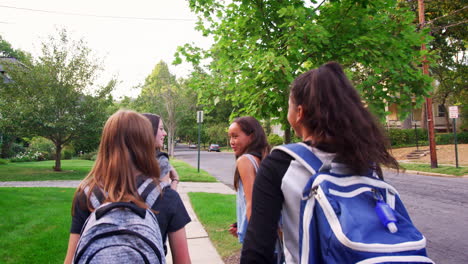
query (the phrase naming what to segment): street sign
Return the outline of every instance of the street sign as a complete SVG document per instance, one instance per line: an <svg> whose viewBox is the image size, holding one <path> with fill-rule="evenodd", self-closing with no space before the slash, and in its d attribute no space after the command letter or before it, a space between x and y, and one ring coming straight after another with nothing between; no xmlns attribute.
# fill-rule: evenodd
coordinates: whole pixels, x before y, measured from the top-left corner
<svg viewBox="0 0 468 264"><path fill-rule="evenodd" d="M449 109L449 118L458 118L458 106L450 106Z"/></svg>
<svg viewBox="0 0 468 264"><path fill-rule="evenodd" d="M203 123L203 111L197 111L197 123Z"/></svg>

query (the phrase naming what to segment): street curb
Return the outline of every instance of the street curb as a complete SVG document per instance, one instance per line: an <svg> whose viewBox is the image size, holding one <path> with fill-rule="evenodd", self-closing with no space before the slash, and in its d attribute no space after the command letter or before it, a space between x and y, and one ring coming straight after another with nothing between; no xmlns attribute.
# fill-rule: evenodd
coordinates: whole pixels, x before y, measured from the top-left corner
<svg viewBox="0 0 468 264"><path fill-rule="evenodd" d="M459 176L446 174L429 172L420 171L408 170L402 169L401 172L405 173L421 175L432 176L440 177L457 178L468 178L468 175ZM397 170L395 169L388 168L384 168L384 170L392 171L393 172L397 172Z"/></svg>

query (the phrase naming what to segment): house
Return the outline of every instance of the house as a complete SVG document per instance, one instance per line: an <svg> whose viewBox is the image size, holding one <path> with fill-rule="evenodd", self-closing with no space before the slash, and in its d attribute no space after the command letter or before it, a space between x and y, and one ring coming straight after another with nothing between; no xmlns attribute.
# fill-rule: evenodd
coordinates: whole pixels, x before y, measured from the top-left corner
<svg viewBox="0 0 468 264"><path fill-rule="evenodd" d="M397 104L389 104L385 110L391 113L386 117L386 121L388 128L394 128L407 129L416 127L419 128L421 127L422 108L414 108L408 117L404 120L399 119L398 106ZM446 124L448 113L443 106L433 102L432 107L433 116L434 120L434 128L436 132L448 132ZM456 122L457 128L459 128L464 118L460 116ZM452 119L449 118L450 127L452 127Z"/></svg>
<svg viewBox="0 0 468 264"><path fill-rule="evenodd" d="M11 78L10 77L7 73L5 67L6 64L18 63L18 61L16 58L10 57L0 57L0 73L3 83L8 83L12 82Z"/></svg>

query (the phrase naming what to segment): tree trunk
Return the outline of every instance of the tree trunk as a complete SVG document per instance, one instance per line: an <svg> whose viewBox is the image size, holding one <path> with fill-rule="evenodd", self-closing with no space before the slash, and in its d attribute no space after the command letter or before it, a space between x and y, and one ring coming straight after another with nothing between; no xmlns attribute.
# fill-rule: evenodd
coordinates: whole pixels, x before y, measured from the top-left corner
<svg viewBox="0 0 468 264"><path fill-rule="evenodd" d="M62 145L60 144L56 144L56 149L55 162L55 166L53 167L54 171L61 171L61 157Z"/></svg>
<svg viewBox="0 0 468 264"><path fill-rule="evenodd" d="M0 157L3 158L9 158L9 154L11 146L15 139L15 137L13 136L5 136L5 134L2 135L3 139L3 140L1 148L1 152Z"/></svg>
<svg viewBox="0 0 468 264"><path fill-rule="evenodd" d="M285 144L287 144L291 143L291 129L289 124L288 124L285 129L284 134L284 140Z"/></svg>
<svg viewBox="0 0 468 264"><path fill-rule="evenodd" d="M171 157L172 156L174 155L174 142L173 137L174 139L173 134L174 134L171 130L168 134L168 153Z"/></svg>
<svg viewBox="0 0 468 264"><path fill-rule="evenodd" d="M271 118L267 118L265 121L265 133L267 136L271 134Z"/></svg>

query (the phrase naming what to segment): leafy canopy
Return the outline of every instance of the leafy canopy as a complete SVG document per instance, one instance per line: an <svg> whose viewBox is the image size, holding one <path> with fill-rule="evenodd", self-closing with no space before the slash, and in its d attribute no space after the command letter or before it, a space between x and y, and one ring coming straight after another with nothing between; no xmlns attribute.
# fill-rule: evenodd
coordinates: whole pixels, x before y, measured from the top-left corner
<svg viewBox="0 0 468 264"><path fill-rule="evenodd" d="M212 77L198 86L205 100L214 100L219 96L232 102L239 114L250 114L259 118L278 117L283 126L287 127L286 114L289 85L296 76L329 61L336 61L344 65L348 74L365 100L381 116L385 115L384 106L388 103L398 102L404 110L411 107L411 98L415 97L420 101L430 90L430 79L422 74L419 68L422 56L419 48L422 43L428 41L427 31L417 31L414 14L407 8L398 6L396 0L357 1L351 0L311 2L299 0L281 1L268 0L246 1L235 0L228 2L212 0L190 0L190 8L200 17L196 28L207 36L213 36L214 44L206 51L188 44L178 48L176 64L184 58L209 72Z"/></svg>

